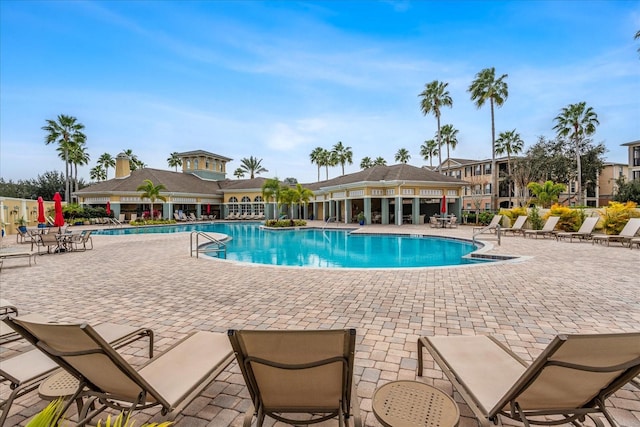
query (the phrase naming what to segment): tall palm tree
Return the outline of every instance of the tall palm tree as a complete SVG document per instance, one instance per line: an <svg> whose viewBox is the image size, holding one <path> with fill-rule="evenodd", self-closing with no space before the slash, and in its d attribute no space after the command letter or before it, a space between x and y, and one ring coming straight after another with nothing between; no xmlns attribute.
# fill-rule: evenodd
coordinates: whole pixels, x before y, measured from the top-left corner
<svg viewBox="0 0 640 427"><path fill-rule="evenodd" d="M182 166L182 160L177 152L172 152L167 159L168 165L170 167L174 167L176 172L177 172L177 168L178 166Z"/></svg>
<svg viewBox="0 0 640 427"><path fill-rule="evenodd" d="M58 143L64 152L65 170L65 201L69 203L71 194L69 175L70 171L69 154L68 156L69 148L81 141L86 141L86 137L82 131L84 129L84 125L78 122L76 117L61 114L57 116L57 120L46 120L47 125L40 128L48 133L45 137L45 144Z"/></svg>
<svg viewBox="0 0 640 427"><path fill-rule="evenodd" d="M497 155L502 155L506 153L508 162L508 180L509 188L508 192L509 196L509 207L511 207L512 191L511 155L520 153L523 150L524 142L514 128L513 130L509 131L501 132L496 141L495 151Z"/></svg>
<svg viewBox="0 0 640 427"><path fill-rule="evenodd" d="M421 104L421 110L425 116L428 114L433 113L437 120L437 136L439 163L438 170L440 173L442 164L441 151L441 144L442 146L440 120L442 107L452 107L452 99L447 89L448 83L440 82L437 79L425 85L424 90L418 96L422 97Z"/></svg>
<svg viewBox="0 0 640 427"><path fill-rule="evenodd" d="M322 166L325 166L328 156L328 151L321 147L316 147L310 154L310 159L312 164L317 164L317 171L318 179L317 177L318 183L320 180L320 170Z"/></svg>
<svg viewBox="0 0 640 427"><path fill-rule="evenodd" d="M274 219L278 217L278 215L281 198L282 187L280 182L277 177L273 177L275 178L266 179L262 186L262 195L263 199L267 204L269 200L273 200L276 208L274 212L275 217Z"/></svg>
<svg viewBox="0 0 640 427"><path fill-rule="evenodd" d="M340 141L334 145L332 149L332 157L336 159L336 164L341 164L342 168L342 175L345 175L344 167L346 163L350 165L353 163L352 159L353 155L351 147L345 147L341 141Z"/></svg>
<svg viewBox="0 0 640 427"><path fill-rule="evenodd" d="M429 160L431 169L433 167L432 163L433 161L433 157L438 154L438 143L433 139L431 140L425 140L423 144L421 145L420 150L420 154L425 161Z"/></svg>
<svg viewBox="0 0 640 427"><path fill-rule="evenodd" d="M369 157L365 157L361 160L360 167L362 170L367 169L373 166L373 162L371 158Z"/></svg>
<svg viewBox="0 0 640 427"><path fill-rule="evenodd" d="M373 162L374 166L386 166L386 160L382 157L378 156Z"/></svg>
<svg viewBox="0 0 640 427"><path fill-rule="evenodd" d="M241 169L243 168L237 167L234 172L234 176L239 179L244 177L245 173L245 170Z"/></svg>
<svg viewBox="0 0 640 427"><path fill-rule="evenodd" d="M100 165L98 164L90 170L90 174L89 175L91 180L97 181L101 181L106 180L106 172L104 168Z"/></svg>
<svg viewBox="0 0 640 427"><path fill-rule="evenodd" d="M150 213L152 220L154 217L154 202L159 199L166 202L166 197L160 194L161 190L166 190L166 187L162 184L155 185L151 180L145 179L141 185L137 187L136 191L141 192L140 197L141 200L148 198L150 202Z"/></svg>
<svg viewBox="0 0 640 427"><path fill-rule="evenodd" d="M638 31L637 31L634 37L635 40L640 40L640 30ZM640 48L639 48L637 50L640 54Z"/></svg>
<svg viewBox="0 0 640 427"><path fill-rule="evenodd" d="M568 137L574 141L577 165L577 191L578 195L577 200L578 205L582 205L582 178L581 159L582 143L584 139L594 134L599 123L596 112L591 107L587 107L585 102L580 102L576 104L571 104L561 110L561 113L553 120L557 123L553 128L559 137Z"/></svg>
<svg viewBox="0 0 640 427"><path fill-rule="evenodd" d="M241 169L250 175L250 179L254 179L256 174L268 172L268 170L261 165L262 160L252 156L248 157L250 158L245 158L241 159L241 164L239 168Z"/></svg>
<svg viewBox="0 0 640 427"><path fill-rule="evenodd" d="M108 169L111 168L115 168L116 163L115 158L108 153L103 153L98 159L97 164L101 166L104 169L105 173L105 181L108 177Z"/></svg>
<svg viewBox="0 0 640 427"><path fill-rule="evenodd" d="M495 67L484 69L477 73L474 80L468 89L471 95L471 100L475 101L476 108L481 108L487 100L489 100L491 109L492 158L492 209L497 210L497 177L495 153L495 132L494 109L495 106L499 107L503 105L508 96L508 87L505 81L508 75L504 74L497 79L495 75Z"/></svg>
<svg viewBox="0 0 640 427"><path fill-rule="evenodd" d="M90 160L90 156L87 151L87 149L84 145L84 141L75 145L70 149L69 154L69 161L72 167L72 172L73 192L78 191L78 181L77 177L78 173L78 165L88 165Z"/></svg>
<svg viewBox="0 0 640 427"><path fill-rule="evenodd" d="M398 162L406 164L410 159L411 157L408 151L404 148L400 148L395 155L395 161Z"/></svg>
<svg viewBox="0 0 640 427"><path fill-rule="evenodd" d="M446 144L447 150L447 159L451 158L450 155L449 149L454 150L456 147L458 142L457 138L458 130L454 128L452 124L447 124L442 127L441 132L441 137L444 144Z"/></svg>

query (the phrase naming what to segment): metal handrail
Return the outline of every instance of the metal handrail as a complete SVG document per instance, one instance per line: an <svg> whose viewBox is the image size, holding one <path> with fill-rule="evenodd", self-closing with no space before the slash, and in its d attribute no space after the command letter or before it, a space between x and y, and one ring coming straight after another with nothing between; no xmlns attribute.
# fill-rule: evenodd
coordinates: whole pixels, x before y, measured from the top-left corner
<svg viewBox="0 0 640 427"><path fill-rule="evenodd" d="M193 257L194 251L198 259L200 253L216 253L219 259L221 254L226 260L226 244L218 240L212 236L204 232L200 231L192 231L190 234L190 256ZM199 240L201 236L203 238L208 242L200 244ZM195 248L194 245L194 235L195 237Z"/></svg>
<svg viewBox="0 0 640 427"><path fill-rule="evenodd" d="M328 217L324 224L322 229L324 230L329 223L333 222L337 224L340 224L337 221L337 217L333 216L335 217Z"/></svg>
<svg viewBox="0 0 640 427"><path fill-rule="evenodd" d="M492 228L488 226L486 226L473 234L472 239L472 241L475 245L476 241L476 236L482 234L486 231L490 230ZM497 240L499 247L501 243L501 227L499 224L495 227L496 231Z"/></svg>
<svg viewBox="0 0 640 427"><path fill-rule="evenodd" d="M108 217L110 223L114 225L115 226L123 226L123 223L117 219L116 218L112 218Z"/></svg>

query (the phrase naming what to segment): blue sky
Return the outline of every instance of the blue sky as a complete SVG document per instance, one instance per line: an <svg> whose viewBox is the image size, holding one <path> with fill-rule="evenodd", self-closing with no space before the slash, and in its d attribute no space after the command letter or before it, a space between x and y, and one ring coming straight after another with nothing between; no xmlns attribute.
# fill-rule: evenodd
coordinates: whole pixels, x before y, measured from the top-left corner
<svg viewBox="0 0 640 427"><path fill-rule="evenodd" d="M329 149L338 141L352 148L354 164L345 168L347 173L358 171L361 158L382 156L392 165L398 148L408 149L413 166L429 164L419 156L420 145L436 133L436 119L421 114L418 95L430 80L448 82L454 108L442 110L442 124L452 123L458 130L459 145L450 156L473 159L491 158L490 107L476 108L466 92L477 71L494 66L498 75L508 74L509 96L503 107L496 110L496 132L517 129L528 148L540 136L553 137L553 118L568 104L584 101L597 112L600 123L593 140L607 144L607 161L627 162L626 151L620 144L640 138L640 42L632 39L640 27L640 1L517 1L513 2L335 1L84 2L22 1L4 0L0 2L0 176L6 179L30 179L48 170L65 170L53 145L45 146L42 125L59 114L74 115L85 127L91 163L78 172L88 181L89 169L104 151L114 155L129 148L150 168L169 169L166 159L171 152L202 149L235 159L227 166L230 179L244 157L257 156L269 171L261 176L295 177L301 182L317 181L317 168L309 162L310 151L319 146ZM329 170L329 178L340 175L340 166Z"/></svg>

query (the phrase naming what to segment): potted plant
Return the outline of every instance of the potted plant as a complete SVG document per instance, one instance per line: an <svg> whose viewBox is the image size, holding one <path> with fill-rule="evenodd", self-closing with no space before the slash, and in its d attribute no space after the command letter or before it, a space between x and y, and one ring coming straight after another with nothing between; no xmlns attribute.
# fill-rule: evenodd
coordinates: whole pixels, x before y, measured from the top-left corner
<svg viewBox="0 0 640 427"><path fill-rule="evenodd" d="M17 226L18 224L18 229L23 233L25 233L27 230L27 225L28 223L24 217L25 216L21 216L16 222Z"/></svg>
<svg viewBox="0 0 640 427"><path fill-rule="evenodd" d="M365 224L366 217L363 211L362 211L357 214L357 219L359 223L361 226Z"/></svg>

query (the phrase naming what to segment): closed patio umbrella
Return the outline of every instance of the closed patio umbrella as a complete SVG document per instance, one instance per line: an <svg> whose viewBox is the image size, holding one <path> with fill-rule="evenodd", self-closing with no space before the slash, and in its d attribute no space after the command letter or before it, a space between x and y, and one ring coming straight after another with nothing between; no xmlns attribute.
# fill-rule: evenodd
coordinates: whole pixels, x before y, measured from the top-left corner
<svg viewBox="0 0 640 427"><path fill-rule="evenodd" d="M107 201L106 206L106 213L109 217L111 213L110 205L110 201Z"/></svg>
<svg viewBox="0 0 640 427"><path fill-rule="evenodd" d="M447 196L443 195L441 205L441 213L445 214L447 212L447 208L446 197Z"/></svg>
<svg viewBox="0 0 640 427"><path fill-rule="evenodd" d="M59 227L65 226L64 225L64 219L62 211L62 205L61 203L62 199L59 193L60 192L56 192L53 198L55 203L54 205L55 211L54 226Z"/></svg>
<svg viewBox="0 0 640 427"><path fill-rule="evenodd" d="M39 224L42 224L46 222L44 208L44 204L43 199L42 197L38 197L37 201L38 205L38 215L37 220Z"/></svg>

